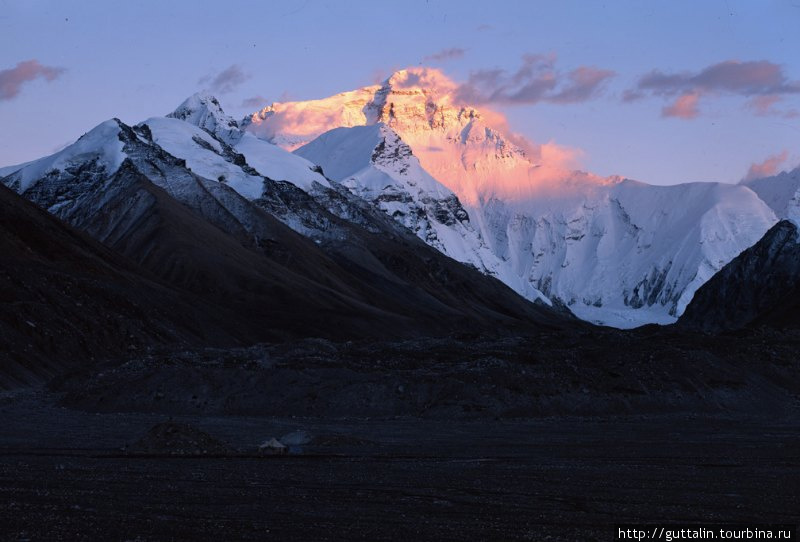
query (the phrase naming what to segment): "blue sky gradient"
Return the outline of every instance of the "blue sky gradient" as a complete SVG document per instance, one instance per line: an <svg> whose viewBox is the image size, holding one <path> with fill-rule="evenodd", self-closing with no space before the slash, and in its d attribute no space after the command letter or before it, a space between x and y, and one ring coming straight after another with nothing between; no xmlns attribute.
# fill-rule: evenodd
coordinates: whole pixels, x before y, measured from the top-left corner
<svg viewBox="0 0 800 542"><path fill-rule="evenodd" d="M156 2L0 0L0 166L23 162L55 151L109 117L118 117L129 124L170 112L188 95L207 86L216 92L225 110L237 118L273 101L314 99L371 84L406 66L431 65L462 84L491 70L508 80L523 67L526 55L547 55L560 85L566 83L572 70L588 67L614 72L587 99L566 103L485 96L486 106L505 113L512 128L538 143L552 142L582 150L581 168L603 175L617 174L656 184L701 181L738 182L751 166L776 156L782 157L771 169L787 169L800 163L800 1L743 1L727 0L648 2L635 1L467 2L408 1L401 3L346 1L249 2L171 1ZM763 62L782 83L747 82L750 72L716 75L702 71L726 61ZM654 71L674 78L643 90L639 82ZM680 116L663 116L686 93ZM643 96L626 102L632 92Z"/></svg>

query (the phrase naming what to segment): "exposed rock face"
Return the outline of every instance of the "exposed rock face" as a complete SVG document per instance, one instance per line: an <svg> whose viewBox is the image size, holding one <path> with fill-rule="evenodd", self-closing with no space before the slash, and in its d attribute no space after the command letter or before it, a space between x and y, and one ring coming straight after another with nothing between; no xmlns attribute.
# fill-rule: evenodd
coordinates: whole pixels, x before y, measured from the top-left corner
<svg viewBox="0 0 800 542"><path fill-rule="evenodd" d="M670 323L682 313L697 288L739 252L756 242L776 219L775 212L748 187L701 182L662 187L568 170L547 146L526 145L496 128L496 119L462 103L456 85L429 69L395 73L385 83L321 100L272 105L242 122L251 131L290 148L314 138L293 154L241 130L212 96L192 95L168 118L152 118L133 128L114 120L103 123L62 152L27 165L4 179L4 183L105 242L115 243L134 227L142 209L128 211L108 180L120 171L141 176L246 245L258 246L283 262L295 261L277 238L275 219L328 251L328 256L340 258L343 244L356 239L359 246L371 243L362 234L388 232L390 238L403 238L407 229L436 250L502 282L529 300L564 306L583 319L627 328L647 322ZM113 214L94 212L112 200L122 202ZM130 202L146 206L142 198Z"/></svg>
<svg viewBox="0 0 800 542"><path fill-rule="evenodd" d="M581 318L626 328L647 322L672 323L683 311L697 288L737 254L757 241L777 219L774 212L747 187L710 183L694 183L667 187L652 186L615 177L604 178L569 168L569 152L554 145L535 145L508 134L501 115L466 104L458 86L434 69L409 69L395 73L382 84L306 102L274 103L244 119L240 124L250 132L313 160L323 160L325 140L333 139L328 130L385 124L403 143L374 148L377 168L408 162L408 155L399 151L406 145L425 172L452 193L470 218L464 229L468 254L458 256L425 229L437 213L424 210L425 224L410 208L424 209L427 201L442 201L434 189L425 188L429 197L409 192L401 171L366 198L413 230L429 244L504 281L522 295L534 300L543 295L557 303L563 303ZM364 176L348 171L343 182L359 193L367 191ZM332 166L322 168L334 178Z"/></svg>
<svg viewBox="0 0 800 542"><path fill-rule="evenodd" d="M227 143L237 142L241 137L242 133L237 122L231 117L224 113L217 99L212 95L201 93L196 93L188 98L174 111L166 116L188 122L214 134Z"/></svg>
<svg viewBox="0 0 800 542"><path fill-rule="evenodd" d="M679 325L714 332L764 325L775 327L800 327L800 237L797 225L793 222L784 220L772 227L758 243L742 252L698 290L694 298L679 321Z"/></svg>
<svg viewBox="0 0 800 542"><path fill-rule="evenodd" d="M135 346L155 344L157 331L171 339L194 338L196 344L239 344L311 336L336 339L446 333L455 328L495 328L499 326L557 325L565 320L548 309L530 304L499 282L457 263L427 245L378 209L340 185L328 182L308 161L259 140L273 154L256 170L234 146L182 120L162 118L131 127L115 119L105 122L62 151L23 166L1 180L3 184L127 258L140 274L144 273L200 310L202 318L187 316L182 308L145 332ZM88 349L113 341L104 327L78 335ZM309 193L287 180L276 181L262 174L262 167L286 175L309 189ZM154 306L183 307L166 294L162 302L131 311L139 315ZM194 334L166 327L175 320L192 327ZM119 294L128 298L131 290L122 288ZM104 311L101 304L89 318Z"/></svg>
<svg viewBox="0 0 800 542"><path fill-rule="evenodd" d="M456 260L475 268L485 274L496 277L530 300L540 300L550 303L531 283L512 273L506 263L495 255L470 220L469 214L455 194L428 174L422 167L409 146L385 123L373 125L334 129L295 151L296 154L320 165L330 178L348 189L354 195L371 203L377 208L413 232L424 242Z"/></svg>

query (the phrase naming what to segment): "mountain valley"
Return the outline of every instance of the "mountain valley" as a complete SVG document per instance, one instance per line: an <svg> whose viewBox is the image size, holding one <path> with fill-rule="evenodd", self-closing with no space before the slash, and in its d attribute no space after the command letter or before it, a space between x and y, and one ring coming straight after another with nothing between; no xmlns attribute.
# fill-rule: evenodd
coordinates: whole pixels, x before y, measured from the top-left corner
<svg viewBox="0 0 800 542"><path fill-rule="evenodd" d="M530 146L496 122L493 113L462 104L451 82L434 70L414 69L397 72L381 83L321 100L272 104L238 122L224 113L218 99L207 93L193 94L171 113L132 125L110 118L51 156L0 170L0 469L0 537L11 539L200 539L395 540L603 540L617 523L733 521L797 523L798 413L800 402L798 291L800 263L797 207L800 170L734 184L696 182L664 187L574 170L553 146Z"/></svg>

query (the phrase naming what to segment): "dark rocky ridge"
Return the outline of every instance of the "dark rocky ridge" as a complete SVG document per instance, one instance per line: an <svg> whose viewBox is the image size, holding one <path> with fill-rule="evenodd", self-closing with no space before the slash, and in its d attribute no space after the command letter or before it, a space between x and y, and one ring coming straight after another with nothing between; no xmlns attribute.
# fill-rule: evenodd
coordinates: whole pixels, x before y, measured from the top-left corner
<svg viewBox="0 0 800 542"><path fill-rule="evenodd" d="M139 348L171 344L226 346L318 336L336 340L441 335L456 329L468 330L548 328L574 324L569 317L527 302L503 284L451 260L345 190L330 190L316 200L294 187L273 193L272 200L248 201L226 185L196 176L179 161L149 140L145 129L141 134L118 122L127 157L111 176L92 157L63 171L53 171L23 194L107 246L101 250L95 243L95 267L123 261L128 273L171 293L149 297L144 286L120 287L118 299L106 308L107 300L98 294L78 318L87 323L69 334L77 348L58 348L56 339L23 339L29 331L8 304L7 358L19 358L23 351L31 374L6 378L4 387L50 377L71 364L60 358L86 358L125 352L129 345ZM28 252L17 248L17 254L49 263L26 283L32 297L40 298L49 287L44 275L61 272L62 262L52 258L65 251L85 251L80 245L89 241L58 221L34 210L12 193L4 189L5 216L13 217L17 206L32 216L23 232L43 241ZM315 240L296 233L269 212L279 205L288 213L307 219L314 213L324 228ZM105 320L123 303L140 304L133 331L119 336L110 332ZM80 311L73 307L53 322L56 312L37 333L59 333ZM183 330L157 334L149 327L157 315ZM19 295L10 279L6 296L13 301ZM61 303L73 304L69 291L63 291ZM52 366L50 370L31 369L37 362ZM116 278L108 277L107 289L114 291ZM18 188L13 175L2 181ZM265 186L281 185L265 178ZM14 236L11 226L2 233ZM47 301L37 310L46 313ZM20 371L17 364L6 373ZM326 207L340 209L334 215Z"/></svg>
<svg viewBox="0 0 800 542"><path fill-rule="evenodd" d="M698 329L708 332L718 332L763 326L786 328L796 328L800 326L800 239L797 226L793 222L784 220L772 227L759 242L744 251L724 267L697 291L677 325L684 328Z"/></svg>

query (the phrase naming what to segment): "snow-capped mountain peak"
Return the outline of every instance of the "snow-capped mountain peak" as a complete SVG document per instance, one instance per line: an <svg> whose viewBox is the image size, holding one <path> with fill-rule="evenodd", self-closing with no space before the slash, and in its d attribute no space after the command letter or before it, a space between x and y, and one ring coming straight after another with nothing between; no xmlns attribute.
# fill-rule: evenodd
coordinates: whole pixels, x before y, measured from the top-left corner
<svg viewBox="0 0 800 542"><path fill-rule="evenodd" d="M212 95L205 92L198 92L189 97L177 108L166 116L185 121L211 133L228 143L235 143L241 136L241 131L237 122L224 112L218 100Z"/></svg>
<svg viewBox="0 0 800 542"><path fill-rule="evenodd" d="M379 85L374 85L322 99L303 102L274 103L242 120L241 126L259 137L290 150L299 148L330 129L383 123L393 129L414 152L425 170L455 193L464 204L473 206L492 198L510 199L524 199L544 193L581 191L586 185L613 184L617 179L608 179L571 170L572 151L554 144L536 145L508 131L504 116L487 108L480 109L464 102L459 91L460 86L438 70L426 68L412 68L396 72Z"/></svg>
<svg viewBox="0 0 800 542"><path fill-rule="evenodd" d="M387 187L387 181L394 185L400 183L403 189L431 195L442 198L452 196L452 192L423 170L411 149L398 135L395 131L382 122L374 125L348 128L338 128L325 133L307 145L296 150L294 154L308 158L311 161L320 165L328 176L347 185L347 180L367 168L371 166L391 177L391 181L370 178L368 186L363 184L368 179L363 179L361 188L376 194Z"/></svg>
<svg viewBox="0 0 800 542"><path fill-rule="evenodd" d="M338 139L336 128L385 125L408 147L424 172L452 192L469 217L463 234L491 252L498 265L492 273L522 294L530 288L566 305L584 319L626 328L647 322L674 322L699 286L739 252L757 240L776 220L774 213L746 187L708 185L660 187L575 170L572 150L551 143L536 145L510 132L503 116L489 108L465 103L465 88L434 69L414 68L394 73L382 83L312 101L271 104L242 121L243 129L291 150L327 133L297 152L322 165L327 173L405 223L410 209L400 209L388 191L412 192L401 174L373 161L362 148L356 152L362 162L354 163L340 140L335 146L322 138ZM370 184L376 172L393 178L383 186ZM340 153L340 160L327 162L325 152ZM379 139L373 130L370 144Z"/></svg>
<svg viewBox="0 0 800 542"><path fill-rule="evenodd" d="M94 169L103 171L108 175L113 174L119 167L125 158L123 150L123 143L120 138L121 126L119 119L109 119L96 126L73 143L51 155L29 163L21 165L19 169L10 176L12 188L19 192L23 192L31 188L34 183L43 177L60 175L62 172L71 173L76 169L84 168L86 163L92 163Z"/></svg>
<svg viewBox="0 0 800 542"><path fill-rule="evenodd" d="M776 175L762 178L744 180L739 183L751 189L765 202L770 206L779 218L791 220L800 227L800 166L790 171L783 171Z"/></svg>
<svg viewBox="0 0 800 542"><path fill-rule="evenodd" d="M436 249L501 280L526 298L562 303L586 320L626 327L649 322L670 322L680 315L699 286L740 252L756 241L781 216L791 215L796 204L798 182L794 171L774 180L752 181L745 186L699 183L662 187L570 170L558 147L543 146L526 148L488 119L494 114L459 104L457 87L441 80L436 71L403 70L377 85L315 101L273 105L252 116L244 130L225 114L215 98L200 93L189 98L168 118L153 118L131 129L115 119L103 123L57 154L20 166L2 181L66 219L84 198L103 198L117 170L138 169L175 197L186 199L207 190L225 197L233 210L244 195L297 231L316 240L345 238L338 221L356 223L375 233L394 220ZM291 154L285 148L312 139ZM258 137L267 135L284 149Z"/></svg>
<svg viewBox="0 0 800 542"><path fill-rule="evenodd" d="M470 265L489 275L495 276L529 299L551 302L525 278L513 273L490 249L470 220L469 214L454 193L425 171L411 149L391 127L383 122L371 125L337 128L323 134L294 153L320 165L331 179L340 183L355 195L368 201L409 229L425 242L456 260Z"/></svg>
<svg viewBox="0 0 800 542"><path fill-rule="evenodd" d="M145 122L154 130L154 134L169 152L194 164L193 169L205 171L206 177L213 180L222 178L247 198L260 197L260 189L252 176L258 175L277 181L287 181L308 192L316 184L328 187L329 183L316 165L241 130L237 122L225 114L218 100L212 95L200 92L190 96L173 112L167 115L166 119L152 118ZM244 162L244 169L234 162ZM200 131L193 131L189 125L197 127ZM180 124L172 119L185 121Z"/></svg>

